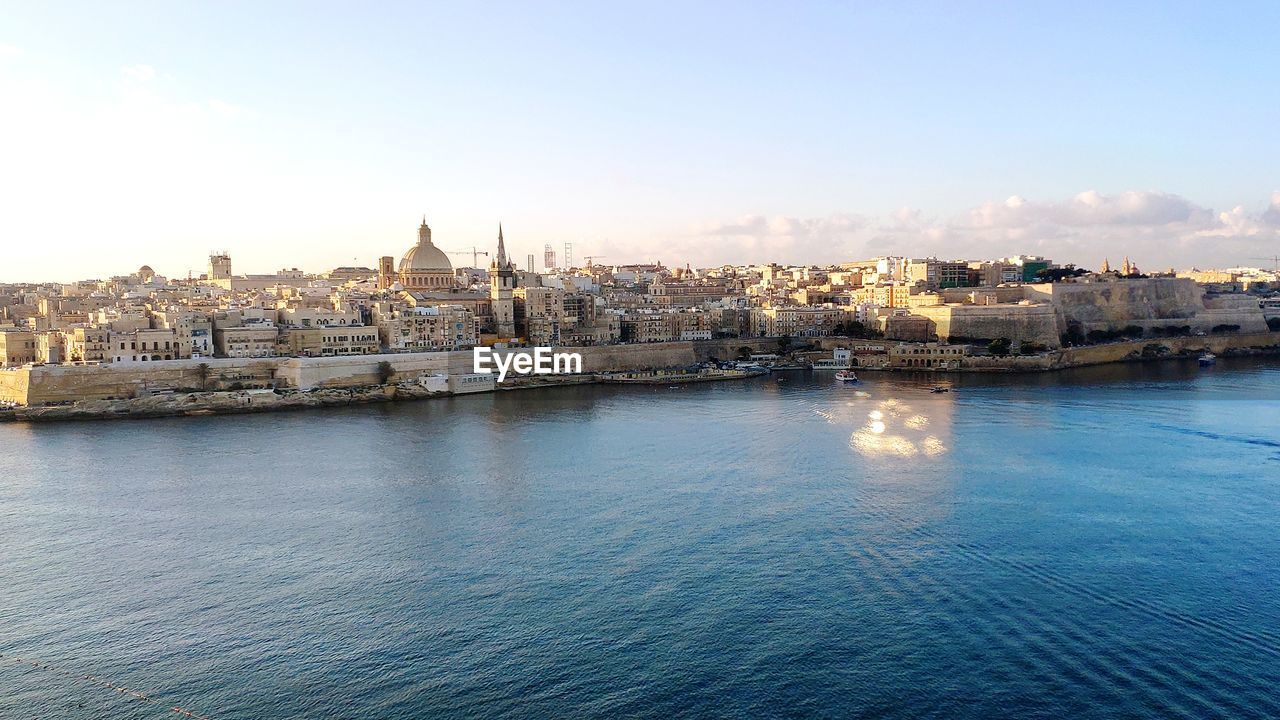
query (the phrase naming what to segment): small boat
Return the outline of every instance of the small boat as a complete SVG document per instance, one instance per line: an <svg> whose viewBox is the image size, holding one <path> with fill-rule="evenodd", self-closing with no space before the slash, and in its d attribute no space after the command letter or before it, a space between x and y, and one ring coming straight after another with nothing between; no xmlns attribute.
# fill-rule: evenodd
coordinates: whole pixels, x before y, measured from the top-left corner
<svg viewBox="0 0 1280 720"><path fill-rule="evenodd" d="M932 386L929 392L937 394L940 393L945 393L950 392L951 388L944 386Z"/></svg>
<svg viewBox="0 0 1280 720"><path fill-rule="evenodd" d="M1216 363L1216 357L1212 352L1207 352L1198 358L1199 365L1203 367L1211 366Z"/></svg>
<svg viewBox="0 0 1280 720"><path fill-rule="evenodd" d="M835 373L835 379L842 382L859 382L855 372L851 370L841 370Z"/></svg>

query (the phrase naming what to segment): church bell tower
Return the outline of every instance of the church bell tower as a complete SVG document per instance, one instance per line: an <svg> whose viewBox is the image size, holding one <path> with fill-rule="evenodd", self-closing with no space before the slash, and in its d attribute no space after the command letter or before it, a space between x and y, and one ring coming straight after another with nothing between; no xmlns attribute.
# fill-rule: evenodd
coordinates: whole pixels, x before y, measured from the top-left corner
<svg viewBox="0 0 1280 720"><path fill-rule="evenodd" d="M514 292L517 282L515 270L507 257L501 223L499 227L497 252L489 268L490 294L496 334L503 338L514 338L516 334Z"/></svg>

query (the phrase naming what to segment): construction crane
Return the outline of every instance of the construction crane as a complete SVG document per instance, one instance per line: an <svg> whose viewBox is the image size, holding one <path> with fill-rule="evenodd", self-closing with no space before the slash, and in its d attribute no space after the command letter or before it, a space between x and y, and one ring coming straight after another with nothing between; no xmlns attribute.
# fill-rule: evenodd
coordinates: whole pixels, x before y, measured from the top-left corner
<svg viewBox="0 0 1280 720"><path fill-rule="evenodd" d="M587 263L586 267L589 268L593 267L595 259L600 258L607 257L602 255L587 255L585 256Z"/></svg>
<svg viewBox="0 0 1280 720"><path fill-rule="evenodd" d="M1249 259L1267 260L1273 262L1273 270L1280 273L1280 256L1274 256L1270 257L1253 257Z"/></svg>
<svg viewBox="0 0 1280 720"><path fill-rule="evenodd" d="M478 248L473 246L472 248L460 251L445 251L449 254L455 254L460 255L471 254L473 257L472 267L480 267L478 264L478 255L490 256L488 251L479 251Z"/></svg>

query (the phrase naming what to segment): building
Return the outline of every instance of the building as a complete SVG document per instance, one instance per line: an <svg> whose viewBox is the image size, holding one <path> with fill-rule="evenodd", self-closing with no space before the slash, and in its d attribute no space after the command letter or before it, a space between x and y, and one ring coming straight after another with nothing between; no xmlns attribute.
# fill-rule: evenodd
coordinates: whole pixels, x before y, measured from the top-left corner
<svg viewBox="0 0 1280 720"><path fill-rule="evenodd" d="M782 307L753 308L751 312L752 333L757 336L766 337L801 336L811 337L832 335L849 314L847 310L834 307L786 306Z"/></svg>
<svg viewBox="0 0 1280 720"><path fill-rule="evenodd" d="M377 328L368 326L338 326L336 327L293 327L280 331L277 342L277 354L304 357L319 357L345 355L375 354L379 352L379 333Z"/></svg>
<svg viewBox="0 0 1280 720"><path fill-rule="evenodd" d="M478 345L480 328L478 318L466 308L458 305L440 305L399 309L377 316L377 333L382 346L391 352L407 352L437 350L457 350Z"/></svg>
<svg viewBox="0 0 1280 720"><path fill-rule="evenodd" d="M431 228L426 224L424 215L422 223L419 227L417 244L404 253L400 262L397 279L404 289L441 289L453 287L455 283L455 277L452 265L445 252L433 245ZM379 277L379 286L390 286L385 277ZM384 272L388 269L384 266L379 269Z"/></svg>
<svg viewBox="0 0 1280 720"><path fill-rule="evenodd" d="M888 354L888 366L895 368L956 369L962 368L964 357L970 353L967 345L952 345L936 343L906 344L907 343L890 346Z"/></svg>
<svg viewBox="0 0 1280 720"><path fill-rule="evenodd" d="M730 294L727 288L722 284L700 284L692 282L670 281L655 281L649 285L648 293L653 304L663 307L695 307L721 299Z"/></svg>
<svg viewBox="0 0 1280 720"><path fill-rule="evenodd" d="M7 367L13 367L36 362L37 350L37 344L35 335L32 331L13 329L0 329L0 366Z"/></svg>
<svg viewBox="0 0 1280 720"><path fill-rule="evenodd" d="M101 328L80 326L71 329L64 334L64 342L66 350L66 361L71 362L105 362L107 357L108 330Z"/></svg>
<svg viewBox="0 0 1280 720"><path fill-rule="evenodd" d="M387 290L398 281L395 271L394 257L390 256L382 256L379 260L377 274L377 286L378 290Z"/></svg>
<svg viewBox="0 0 1280 720"><path fill-rule="evenodd" d="M244 358L249 357L275 357L277 352L279 329L272 323L252 323L246 325L227 327L218 327L213 331L216 354L222 357Z"/></svg>
<svg viewBox="0 0 1280 720"><path fill-rule="evenodd" d="M343 284L347 282L356 282L365 281L379 276L379 271L371 268L351 266L342 266L332 270L327 274L327 279L336 284Z"/></svg>
<svg viewBox="0 0 1280 720"><path fill-rule="evenodd" d="M174 328L149 328L120 332L110 332L107 338L107 358L109 362L116 363L142 362L168 360L185 359L191 356L189 339L185 341Z"/></svg>
<svg viewBox="0 0 1280 720"><path fill-rule="evenodd" d="M497 335L506 338L512 338L517 335L514 293L517 284L515 268L507 259L502 229L500 223L498 237L498 250L489 268L490 291L494 328Z"/></svg>
<svg viewBox="0 0 1280 720"><path fill-rule="evenodd" d="M209 258L208 271L206 277L210 282L225 281L230 281L232 277L230 256L226 251L212 253Z"/></svg>

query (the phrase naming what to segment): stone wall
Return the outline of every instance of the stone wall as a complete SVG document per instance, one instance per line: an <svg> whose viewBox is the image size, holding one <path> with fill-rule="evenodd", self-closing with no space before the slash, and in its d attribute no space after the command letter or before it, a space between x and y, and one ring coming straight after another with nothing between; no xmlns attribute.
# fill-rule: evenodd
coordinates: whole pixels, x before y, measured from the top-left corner
<svg viewBox="0 0 1280 720"><path fill-rule="evenodd" d="M205 359L122 364L38 366L0 371L0 399L24 405L138 397L164 390L221 390L262 387L290 389L338 388L380 384L380 363L389 362L393 371L390 381L415 380L422 375L471 373L473 369L473 353L469 351L410 353L312 358ZM563 348L562 352L577 352L582 355L584 372L644 369L688 365L710 357L733 358L741 346L756 351L778 351L777 339L729 339L721 340ZM206 367L203 381L200 366Z"/></svg>
<svg viewBox="0 0 1280 720"><path fill-rule="evenodd" d="M35 404L69 402L86 399L130 398L165 390L224 389L235 387L268 387L275 383L276 359L214 359L161 361L142 363L87 365L53 365L35 366L12 371L26 376L25 393L18 397L0 397L21 404ZM207 374L202 382L200 365L206 366Z"/></svg>
<svg viewBox="0 0 1280 720"><path fill-rule="evenodd" d="M1263 333L1233 334L1201 337L1157 338L1079 347L1066 348L1054 354L1056 367L1073 367L1108 363L1134 359L1134 354L1141 354L1147 346L1167 347L1169 355L1180 355L1198 354L1208 351L1217 354L1228 354L1232 351L1248 348L1280 348L1280 333L1265 332Z"/></svg>
<svg viewBox="0 0 1280 720"><path fill-rule="evenodd" d="M999 305L951 305L918 307L912 313L931 319L934 323L938 339L942 341L984 339L988 340L1005 337L1017 342L1036 342L1051 348L1059 347L1060 335L1057 312L1050 304L1023 305L1019 304Z"/></svg>
<svg viewBox="0 0 1280 720"><path fill-rule="evenodd" d="M1180 278L1151 278L1108 282L1082 283L1059 283L1031 285L1023 288L1029 299L1051 302L1058 310L1063 326L1073 323L1081 325L1085 330L1119 328L1144 321L1191 319L1199 311L1204 309L1203 290L1190 279Z"/></svg>
<svg viewBox="0 0 1280 720"><path fill-rule="evenodd" d="M0 369L0 402L13 402L25 405L28 394L29 371L23 367L14 369Z"/></svg>

